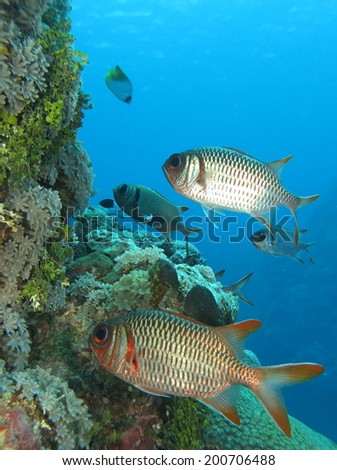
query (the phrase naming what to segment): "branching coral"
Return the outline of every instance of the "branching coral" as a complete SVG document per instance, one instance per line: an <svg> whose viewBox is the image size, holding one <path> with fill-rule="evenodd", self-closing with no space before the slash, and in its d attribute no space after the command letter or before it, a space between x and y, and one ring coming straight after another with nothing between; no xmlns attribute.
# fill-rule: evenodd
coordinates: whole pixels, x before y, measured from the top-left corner
<svg viewBox="0 0 337 470"><path fill-rule="evenodd" d="M1 63L0 76L0 99L2 103L2 109L8 113L18 115L29 102L34 102L42 91L46 88L45 74L49 65L40 45L37 41L38 35L40 31L41 17L29 14L24 21L25 9L25 5L13 5L11 1L11 5L4 5L4 8L0 10L0 45ZM23 27L24 23L31 26L28 31ZM41 14L46 5L39 5ZM38 7L36 10L38 14Z"/></svg>
<svg viewBox="0 0 337 470"><path fill-rule="evenodd" d="M20 217L16 222L16 230L9 233L7 238L0 246L0 256L2 271L1 299L0 303L2 310L2 332L5 336L6 347L9 352L9 359L15 368L21 369L26 365L30 341L28 331L24 319L25 307L16 301L21 300L28 300L32 308L38 309L42 302L47 302L51 287L51 281L65 278L57 263L56 258L48 259L45 245L48 235L52 234L50 224L52 220L60 215L61 203L57 193L51 190L37 186L27 186L26 190L22 191L16 190L9 194L6 203L8 210L15 212ZM31 277L34 270L40 274ZM53 244L49 244L47 248L52 249ZM15 328L8 326L16 324Z"/></svg>
<svg viewBox="0 0 337 470"><path fill-rule="evenodd" d="M7 399L12 405L16 402L25 408L28 413L32 411L32 407L28 404L38 406L41 411L41 419L39 424L40 430L44 429L45 433L47 428L51 435L51 442L55 434L55 444L58 449L75 449L88 447L88 434L92 425L88 411L82 400L78 399L75 394L62 379L52 374L51 370L38 367L20 372L7 373L3 371L2 374L6 380L7 396L12 392L12 398ZM38 415L34 410L34 417Z"/></svg>

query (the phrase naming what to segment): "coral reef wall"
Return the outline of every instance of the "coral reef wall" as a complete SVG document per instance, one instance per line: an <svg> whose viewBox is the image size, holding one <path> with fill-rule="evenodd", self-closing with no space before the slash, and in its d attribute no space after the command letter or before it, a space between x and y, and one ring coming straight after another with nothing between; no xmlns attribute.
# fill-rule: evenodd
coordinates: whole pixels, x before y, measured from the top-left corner
<svg viewBox="0 0 337 470"><path fill-rule="evenodd" d="M165 399L148 395L119 380L101 368L88 349L88 337L96 323L134 309L170 309L214 325L234 323L240 310L236 293L226 291L195 246L181 241L172 242L143 230L127 231L107 209L88 206L93 177L89 157L76 137L86 108L90 108L88 98L81 90L80 75L86 60L83 54L74 50L68 15L69 6L65 0L0 0L0 449L124 449L337 448L332 442L293 420L293 438L283 436L249 391L243 393L239 402L242 426L238 427L191 399ZM68 225L68 214L72 215L72 224ZM247 354L247 361L257 361Z"/></svg>
<svg viewBox="0 0 337 470"><path fill-rule="evenodd" d="M1 400L0 417L5 422L6 446L21 448L57 447L72 448L87 446L87 441L82 435L91 427L87 408L68 386L67 381L53 375L52 369L36 366L33 359L35 326L42 319L47 320L50 313L54 314L65 305L65 264L72 251L66 243L60 241L68 230L63 218L69 206L74 214L87 206L92 190L92 171L88 156L76 137L83 118L83 111L90 107L88 97L80 90L80 74L86 60L85 56L74 49L68 16L69 4L62 0L0 0L0 267L0 309L1 373L0 378ZM50 437L45 446L41 435L49 428ZM12 432L21 437L13 442L10 437ZM41 427L40 432L32 432L37 422ZM49 419L53 424L53 429L46 423Z"/></svg>

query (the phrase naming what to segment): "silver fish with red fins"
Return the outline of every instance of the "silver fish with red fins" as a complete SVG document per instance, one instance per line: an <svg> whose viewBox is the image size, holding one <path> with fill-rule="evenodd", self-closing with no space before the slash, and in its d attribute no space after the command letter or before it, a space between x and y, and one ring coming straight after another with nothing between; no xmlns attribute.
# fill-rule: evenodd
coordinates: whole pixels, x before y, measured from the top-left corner
<svg viewBox="0 0 337 470"><path fill-rule="evenodd" d="M225 209L247 213L260 220L270 228L266 215L271 209L281 205L290 209L294 217L295 225L295 241L298 245L299 234L296 213L297 209L306 205L317 199L318 195L303 197L294 195L284 188L280 180L280 175L283 167L293 156L267 163L263 162L239 150L226 147L206 147L189 150L174 154L166 160L162 168L169 182L177 192L201 204L209 209Z"/></svg>
<svg viewBox="0 0 337 470"><path fill-rule="evenodd" d="M244 339L262 325L259 320L247 320L240 323L217 327L210 327L177 313L167 311L147 310L137 310L99 324L95 327L90 337L90 345L99 363L111 373L145 392L161 396L170 396L191 397L216 410L238 426L241 421L237 411L238 385L246 386L253 391L277 425L286 436L292 436L288 415L279 391L279 387L307 381L321 373L325 369L320 365L311 363L293 364L265 367L250 367L242 361Z"/></svg>

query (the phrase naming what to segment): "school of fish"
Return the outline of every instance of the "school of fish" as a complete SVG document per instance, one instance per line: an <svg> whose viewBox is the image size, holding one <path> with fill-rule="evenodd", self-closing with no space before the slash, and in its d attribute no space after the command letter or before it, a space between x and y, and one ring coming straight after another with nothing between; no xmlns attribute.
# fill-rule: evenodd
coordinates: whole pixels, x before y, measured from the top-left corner
<svg viewBox="0 0 337 470"><path fill-rule="evenodd" d="M185 298L184 312L193 315L194 319L177 312L154 310L135 310L98 324L93 330L89 340L92 351L101 365L117 377L148 393L163 396L191 397L220 413L236 425L240 424L237 403L241 385L247 387L254 393L281 431L287 436L291 436L289 418L279 390L281 387L307 381L319 375L325 368L321 365L312 363L290 364L262 367L249 367L243 360L243 344L246 337L262 325L259 320L248 320L225 326L218 326L218 307L211 292L206 287L195 285ZM239 150L227 147L204 147L172 154L163 164L162 169L168 181L177 192L190 199L200 203L211 221L211 211L229 210L248 213L266 226L252 234L248 240L258 249L275 256L290 256L303 263L297 253L308 250L311 244L300 241L299 234L307 231L298 229L297 210L315 201L319 195L297 196L288 191L282 184L280 177L283 167L291 160L290 156L267 164ZM181 215L188 207L177 207L156 190L145 186L130 184L121 184L113 189L114 199L120 209L138 223L150 226L166 236L172 231L178 230L186 236L201 229L186 226ZM116 97L130 104L132 97L132 84L117 65L106 77L106 83ZM294 219L294 232L273 224L273 210L279 206L284 206L290 210ZM251 277L251 273L230 286L222 286L223 291L229 292L249 304L254 305L241 291ZM114 205L113 199L104 199L99 203L110 210ZM224 270L215 275L219 280Z"/></svg>

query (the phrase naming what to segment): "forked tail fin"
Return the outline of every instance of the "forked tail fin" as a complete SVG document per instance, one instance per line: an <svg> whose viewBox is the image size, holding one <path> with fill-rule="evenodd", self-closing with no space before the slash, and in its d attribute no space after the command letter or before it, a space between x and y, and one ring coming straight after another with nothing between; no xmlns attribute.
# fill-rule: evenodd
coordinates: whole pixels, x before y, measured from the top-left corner
<svg viewBox="0 0 337 470"><path fill-rule="evenodd" d="M307 381L319 375L325 368L319 364L307 363L289 364L261 368L262 377L259 385L252 387L252 390L264 406L268 413L286 436L291 437L291 432L289 420L286 408L279 390L282 387Z"/></svg>

